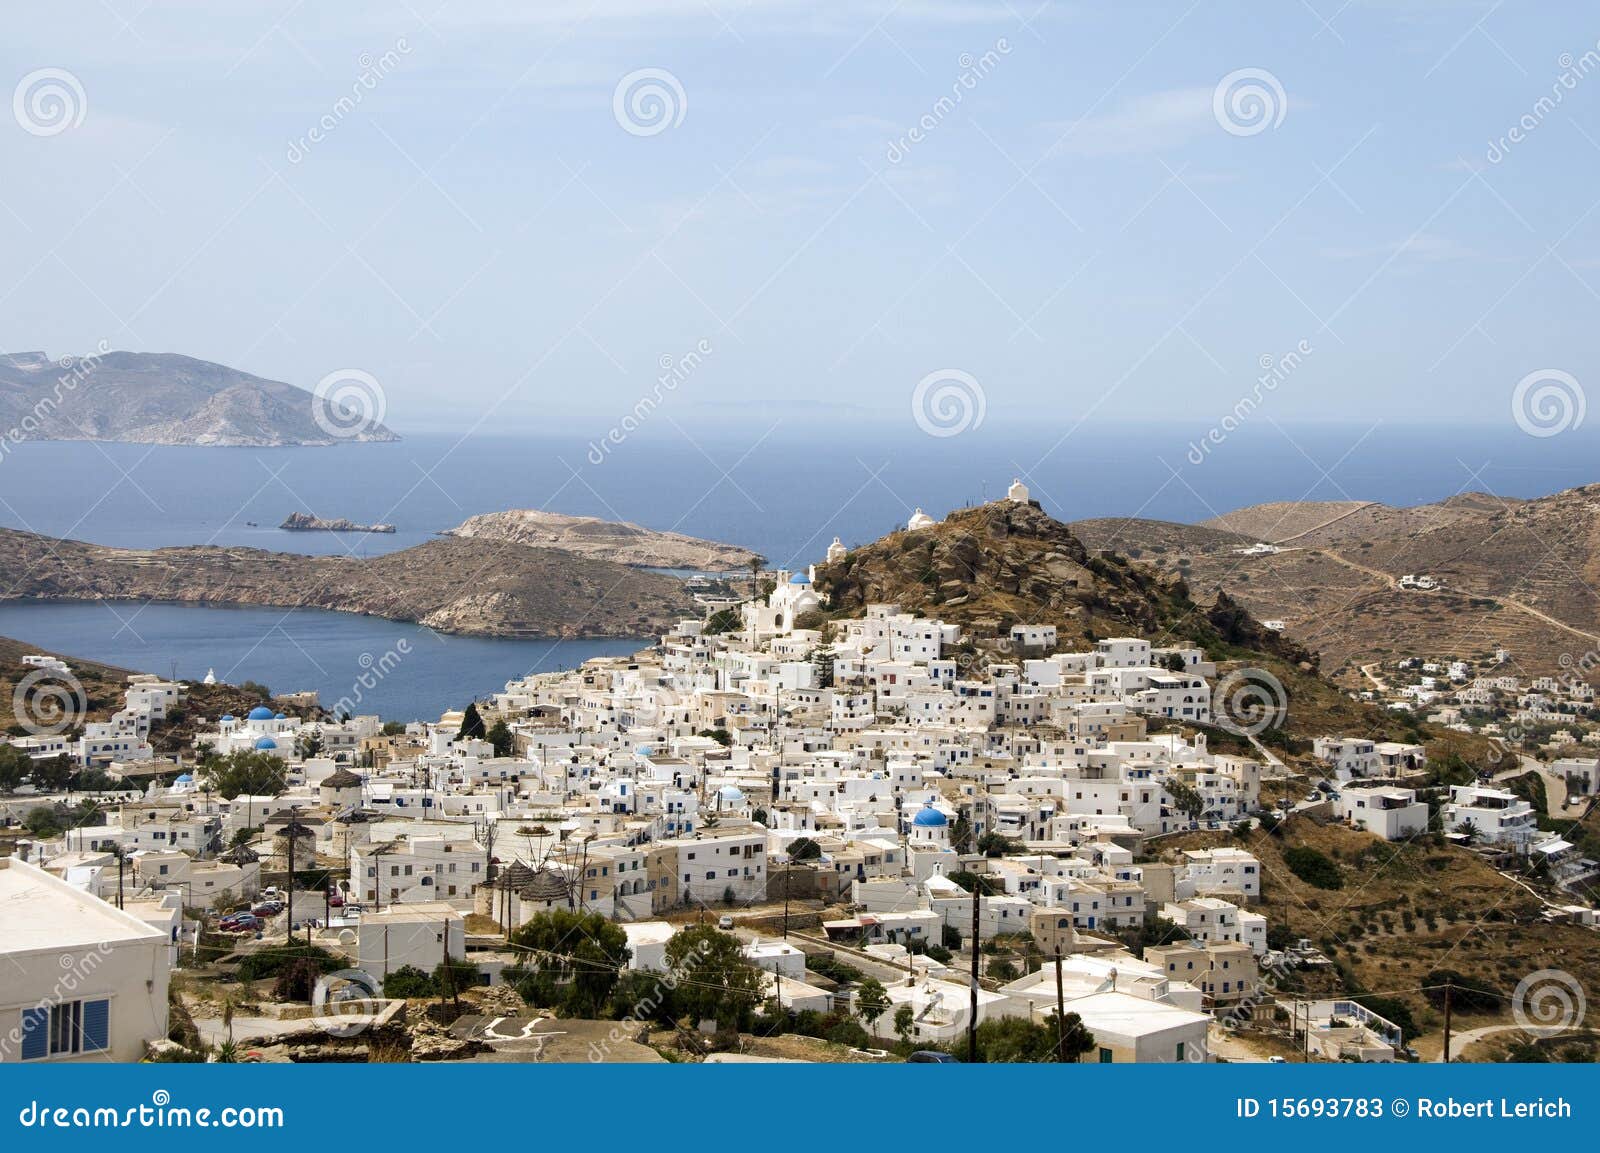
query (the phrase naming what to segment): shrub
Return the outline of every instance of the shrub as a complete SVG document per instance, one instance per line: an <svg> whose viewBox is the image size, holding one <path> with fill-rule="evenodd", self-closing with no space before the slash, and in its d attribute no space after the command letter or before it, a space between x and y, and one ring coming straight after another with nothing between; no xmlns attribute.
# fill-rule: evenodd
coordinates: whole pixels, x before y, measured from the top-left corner
<svg viewBox="0 0 1600 1153"><path fill-rule="evenodd" d="M1283 852L1285 864L1299 879L1315 887L1327 890L1336 890L1343 888L1343 879L1338 867L1326 854L1307 846L1291 846Z"/></svg>

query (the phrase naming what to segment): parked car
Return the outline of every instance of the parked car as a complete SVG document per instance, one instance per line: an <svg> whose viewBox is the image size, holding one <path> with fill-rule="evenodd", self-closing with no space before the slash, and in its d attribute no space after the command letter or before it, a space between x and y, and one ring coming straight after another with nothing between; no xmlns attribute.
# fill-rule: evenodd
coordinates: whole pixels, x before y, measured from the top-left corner
<svg viewBox="0 0 1600 1153"><path fill-rule="evenodd" d="M960 1063L958 1058L950 1054L935 1050L923 1050L911 1053L907 1058L907 1063Z"/></svg>
<svg viewBox="0 0 1600 1153"><path fill-rule="evenodd" d="M258 905L251 910L251 914L258 918L265 918L277 915L283 911L284 906L276 901L269 901Z"/></svg>
<svg viewBox="0 0 1600 1153"><path fill-rule="evenodd" d="M238 933L255 932L263 926L261 920L253 914L238 914L230 923L224 925L224 931Z"/></svg>
<svg viewBox="0 0 1600 1153"><path fill-rule="evenodd" d="M729 915L725 914L719 917L718 928L725 931L734 929L734 919Z"/></svg>
<svg viewBox="0 0 1600 1153"><path fill-rule="evenodd" d="M327 903L330 907L337 908L341 907L345 904L345 900L342 894L336 889L330 888L327 895Z"/></svg>

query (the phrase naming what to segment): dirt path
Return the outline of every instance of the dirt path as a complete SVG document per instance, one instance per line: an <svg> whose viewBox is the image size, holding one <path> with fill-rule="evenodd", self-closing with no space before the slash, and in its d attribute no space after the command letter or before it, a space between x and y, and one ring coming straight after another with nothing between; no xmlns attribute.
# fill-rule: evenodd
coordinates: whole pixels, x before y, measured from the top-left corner
<svg viewBox="0 0 1600 1153"><path fill-rule="evenodd" d="M1490 593L1472 593L1458 590L1442 589L1416 590L1416 595L1448 596L1467 599L1489 599L1533 617L1551 626L1576 636L1600 647L1600 635L1581 630L1513 597ZM1398 579L1387 573L1352 560L1329 548L1319 549L1322 554L1339 564L1378 580L1390 589L1398 589Z"/></svg>
<svg viewBox="0 0 1600 1153"><path fill-rule="evenodd" d="M1378 503L1371 501L1365 501L1335 516L1292 535L1279 538L1270 542L1279 545L1298 539L1327 527Z"/></svg>

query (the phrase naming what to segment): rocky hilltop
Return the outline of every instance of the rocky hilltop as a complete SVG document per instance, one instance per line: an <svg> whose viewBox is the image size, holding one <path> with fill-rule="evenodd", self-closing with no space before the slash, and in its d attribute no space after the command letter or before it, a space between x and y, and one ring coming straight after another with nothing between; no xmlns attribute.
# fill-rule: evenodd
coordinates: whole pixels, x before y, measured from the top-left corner
<svg viewBox="0 0 1600 1153"><path fill-rule="evenodd" d="M328 402L299 387L186 356L114 351L87 357L68 357L56 362L42 352L0 354L0 429L17 429L22 440L81 440L194 445L246 446L329 445L345 441L393 441L399 438L379 422L353 422L330 408ZM348 435L335 436L331 431L349 429Z"/></svg>
<svg viewBox="0 0 1600 1153"><path fill-rule="evenodd" d="M1359 664L1411 655L1474 658L1508 647L1526 674L1556 673L1600 643L1600 484L1522 501L1473 492L1428 505L1400 509L1374 502L1291 502L1252 506L1195 526L1140 520L1085 521L1072 527L1092 547L1116 547L1186 580L1200 594L1223 591L1262 618L1284 620L1287 634L1324 655L1326 667L1356 675ZM1413 587L1407 576L1431 578L1429 587Z"/></svg>
<svg viewBox="0 0 1600 1153"><path fill-rule="evenodd" d="M951 512L943 521L921 530L896 532L817 569L816 586L833 608L851 616L870 603L894 602L906 609L960 623L979 637L1005 637L1014 624L1054 624L1063 647L1091 646L1097 638L1130 633L1166 642L1245 648L1296 663L1315 664L1311 654L1262 626L1226 595L1215 596L1208 607L1194 603L1184 580L1108 550L1091 552L1067 525L1050 517L1034 504L1000 501Z"/></svg>
<svg viewBox="0 0 1600 1153"><path fill-rule="evenodd" d="M384 523L361 525L344 518L330 519L319 517L309 513L297 512L291 514L278 526L285 531L315 531L394 534L397 528L392 524Z"/></svg>
<svg viewBox="0 0 1600 1153"><path fill-rule="evenodd" d="M1110 550L1091 550L1069 526L1050 517L1036 505L1003 501L955 511L931 527L893 533L817 569L815 584L835 617L858 617L869 603L892 602L907 610L961 624L971 640L968 662L984 654L1015 660L1005 641L1015 624L1054 624L1063 651L1091 647L1097 639L1122 635L1144 636L1160 644L1201 646L1229 671L1247 668L1267 671L1283 685L1288 702L1287 730L1299 738L1337 730L1401 735L1400 722L1369 705L1355 701L1321 675L1316 655L1286 636L1267 628L1225 590L1196 600L1182 575L1162 571Z"/></svg>
<svg viewBox="0 0 1600 1153"><path fill-rule="evenodd" d="M557 549L578 555L632 566L704 570L712 573L746 569L755 555L748 549L680 534L648 529L635 524L535 510L511 510L475 515L445 534L450 536Z"/></svg>
<svg viewBox="0 0 1600 1153"><path fill-rule="evenodd" d="M679 582L666 576L555 550L508 546L491 541L445 538L374 558L326 557L212 546L129 551L0 528L0 599L147 600L203 604L320 608L422 623L439 631L487 636L543 636L558 637L651 636L697 610Z"/></svg>

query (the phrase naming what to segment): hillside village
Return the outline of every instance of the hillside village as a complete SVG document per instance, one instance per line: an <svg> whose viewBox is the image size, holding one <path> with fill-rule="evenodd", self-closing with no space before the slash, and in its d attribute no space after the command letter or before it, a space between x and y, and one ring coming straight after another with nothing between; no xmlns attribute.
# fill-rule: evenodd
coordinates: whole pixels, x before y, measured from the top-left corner
<svg viewBox="0 0 1600 1153"><path fill-rule="evenodd" d="M1580 836L1559 833L1525 778L1562 780L1566 797L1593 796L1600 764L1580 740L1577 691L1456 667L1373 671L1370 704L1425 707L1431 727L1399 741L1366 730L1305 732L1294 688L1315 678L1312 661L1285 667L1270 630L1241 617L1210 647L1188 640L1137 599L1137 572L1109 592L1087 575L1114 563L1083 552L1014 482L1006 499L973 514L1027 525L1055 548L1010 590L973 574L995 567L984 540L962 536L971 570L915 579L918 603L872 599L887 570L836 540L810 571L777 570L738 602L681 622L641 653L523 679L436 721L398 724L295 696L200 720L182 754L163 757L151 740L197 687L135 673L110 719L0 745L9 854L0 859L0 896L28 927L0 941L22 978L11 983L0 1060L726 1060L1398 1061L1455 1057L1512 1026L1512 989L1549 949L1585 975L1593 969L1596 865ZM1507 721L1565 725L1551 763L1467 762L1433 734L1483 735ZM942 526L920 511L874 555L917 559ZM1064 588L1150 629L1095 637ZM1593 1045L1578 1027L1527 1041L1586 1053ZM26 675L71 677L70 661L30 653ZM1476 1033L1445 1051L1451 1011ZM1471 962L1486 947L1504 962L1495 972Z"/></svg>

